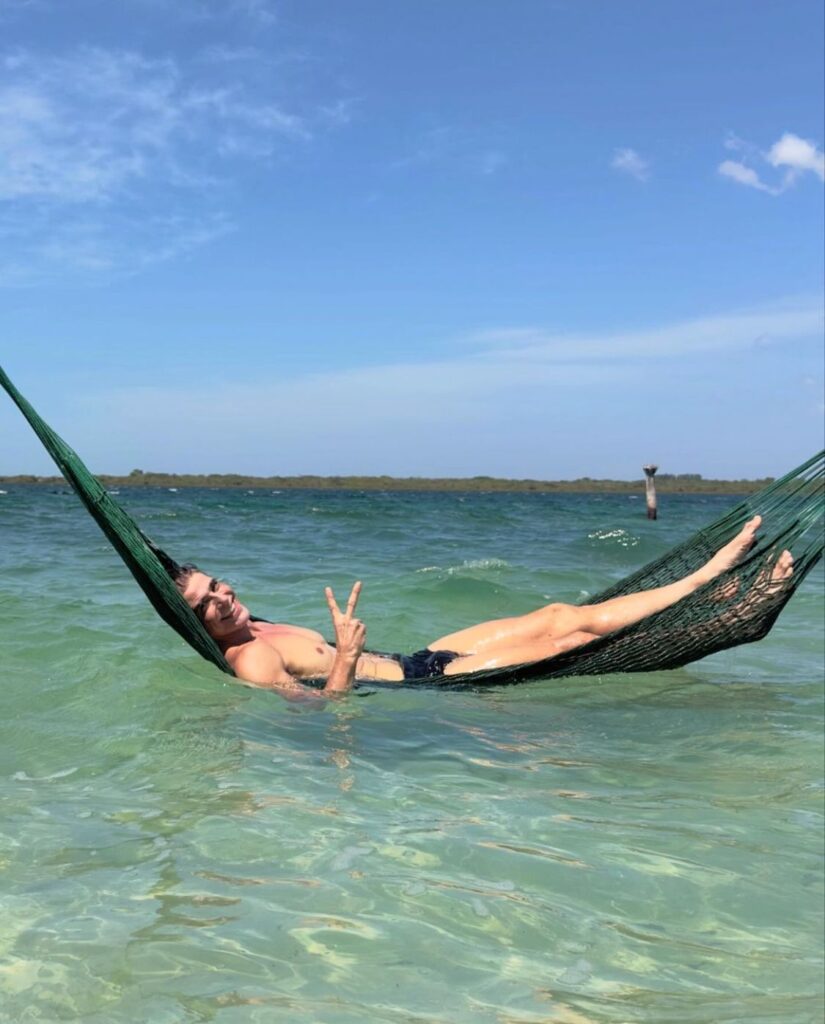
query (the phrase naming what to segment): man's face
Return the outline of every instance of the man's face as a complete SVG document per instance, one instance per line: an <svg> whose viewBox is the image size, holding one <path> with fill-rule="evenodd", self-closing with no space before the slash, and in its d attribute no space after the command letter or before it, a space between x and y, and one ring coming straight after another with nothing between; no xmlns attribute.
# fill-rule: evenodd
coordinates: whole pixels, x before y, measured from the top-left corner
<svg viewBox="0 0 825 1024"><path fill-rule="evenodd" d="M186 581L182 594L187 603L201 620L212 638L219 639L229 636L248 623L250 616L248 609L238 601L231 586L225 582L196 570L190 574Z"/></svg>

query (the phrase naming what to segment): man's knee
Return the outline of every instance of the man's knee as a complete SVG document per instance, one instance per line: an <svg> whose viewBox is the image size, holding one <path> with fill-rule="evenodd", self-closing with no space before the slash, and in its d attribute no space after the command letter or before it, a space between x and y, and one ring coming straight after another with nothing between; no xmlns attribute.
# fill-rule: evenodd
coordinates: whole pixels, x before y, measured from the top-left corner
<svg viewBox="0 0 825 1024"><path fill-rule="evenodd" d="M582 612L579 607L558 602L544 606L541 610L546 632L553 636L562 636L583 628Z"/></svg>

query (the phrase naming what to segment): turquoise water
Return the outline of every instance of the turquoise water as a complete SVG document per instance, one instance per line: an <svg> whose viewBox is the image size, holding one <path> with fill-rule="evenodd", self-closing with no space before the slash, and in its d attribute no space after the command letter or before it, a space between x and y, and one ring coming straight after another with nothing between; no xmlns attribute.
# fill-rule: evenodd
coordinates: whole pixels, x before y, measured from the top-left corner
<svg viewBox="0 0 825 1024"><path fill-rule="evenodd" d="M187 649L155 616L74 496L9 486L0 497L0 649L4 671L0 700L0 1021L84 1021L90 1024L216 1022L600 1022L808 1024L822 1020L823 832L823 585L821 572L808 579L766 640L669 673L530 683L481 693L369 689L318 710L233 684ZM668 498L658 524L645 521L643 502L623 496L152 492L123 491L120 499L154 538L175 554L228 577L258 614L326 629L325 583L344 593L356 575L366 583L360 610L374 648L409 649L475 620L528 610L550 599L579 600L661 552L730 505L730 498Z"/></svg>

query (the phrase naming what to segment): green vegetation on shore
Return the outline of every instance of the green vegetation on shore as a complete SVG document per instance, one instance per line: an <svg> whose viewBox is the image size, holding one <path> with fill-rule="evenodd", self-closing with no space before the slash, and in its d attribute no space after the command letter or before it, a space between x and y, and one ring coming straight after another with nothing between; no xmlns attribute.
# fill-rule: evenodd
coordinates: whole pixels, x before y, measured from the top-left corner
<svg viewBox="0 0 825 1024"><path fill-rule="evenodd" d="M158 473L133 470L128 476L98 475L107 489L125 487L265 489L274 490L301 489L370 491L564 492L644 493L645 484L643 479L629 481L583 478L558 481L524 479L517 480L480 476L468 478L442 478L371 476L282 476L256 477L237 474L213 474L203 475ZM663 474L655 476L659 493L726 494L746 494L754 492L769 484L773 478L754 480L723 480L705 479L699 474ZM65 486L64 478L58 477L18 476L0 476L0 485Z"/></svg>

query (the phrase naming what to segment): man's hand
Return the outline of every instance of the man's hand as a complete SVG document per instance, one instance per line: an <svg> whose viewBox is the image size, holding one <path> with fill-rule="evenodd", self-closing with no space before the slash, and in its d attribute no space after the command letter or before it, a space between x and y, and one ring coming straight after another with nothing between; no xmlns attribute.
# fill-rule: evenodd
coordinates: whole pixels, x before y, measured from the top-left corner
<svg viewBox="0 0 825 1024"><path fill-rule="evenodd" d="M353 616L363 584L359 581L353 585L344 614L340 610L330 586L324 589L335 633L336 651L335 660L324 688L324 692L344 691L350 689L354 678L358 659L363 650L366 638L366 627L361 621Z"/></svg>

